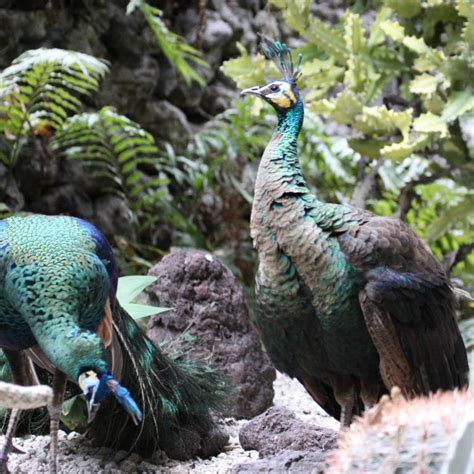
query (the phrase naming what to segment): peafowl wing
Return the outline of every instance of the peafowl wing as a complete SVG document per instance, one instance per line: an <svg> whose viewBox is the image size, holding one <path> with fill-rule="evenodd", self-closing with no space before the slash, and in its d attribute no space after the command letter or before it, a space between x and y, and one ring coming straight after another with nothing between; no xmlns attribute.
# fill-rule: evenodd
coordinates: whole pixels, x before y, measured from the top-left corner
<svg viewBox="0 0 474 474"><path fill-rule="evenodd" d="M450 389L467 385L468 364L464 347L455 317L455 297L446 273L427 246L408 225L397 219L372 216L361 210L366 218L338 236L341 248L351 264L362 272L366 282L359 294L359 299L369 333L379 354L381 374L388 389L397 384L406 394L425 393L439 389Z"/></svg>

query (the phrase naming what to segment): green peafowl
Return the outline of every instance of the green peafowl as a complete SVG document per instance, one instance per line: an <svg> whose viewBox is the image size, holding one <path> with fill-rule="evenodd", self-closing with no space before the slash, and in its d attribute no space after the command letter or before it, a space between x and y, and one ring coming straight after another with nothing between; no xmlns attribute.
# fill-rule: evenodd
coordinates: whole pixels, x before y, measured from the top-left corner
<svg viewBox="0 0 474 474"><path fill-rule="evenodd" d="M409 226L397 219L377 216L367 211L349 206L324 203L311 194L303 176L298 158L297 139L304 118L304 106L297 87L301 66L301 54L295 69L290 49L286 45L263 37L262 42L266 57L275 61L283 76L281 80L243 90L240 94L260 97L273 106L278 116L278 125L262 157L257 176L251 219L251 235L258 253L259 264L256 276L256 308L254 321L270 357L277 369L299 380L317 403L328 413L341 421L342 426L349 424L353 416L377 401L381 395L395 385L407 396L468 386L468 366L466 352L455 318L455 296L447 275L427 246Z"/></svg>
<svg viewBox="0 0 474 474"><path fill-rule="evenodd" d="M34 215L26 217L12 217L0 222L0 346L6 354L14 382L21 385L37 384L36 372L31 360L53 374L53 402L49 408L51 441L49 454L50 470L56 473L58 452L57 431L67 379L79 385L87 400L91 436L102 444L128 450L135 449L149 454L158 447L172 457L185 457L200 454L211 454L226 442L226 436L216 428L208 409L217 406L222 396L218 375L210 369L193 365L186 361L169 359L143 334L135 322L120 306L116 298L118 270L111 248L99 230L85 221L71 217ZM4 470L18 418L19 410L13 410L0 458L0 469Z"/></svg>

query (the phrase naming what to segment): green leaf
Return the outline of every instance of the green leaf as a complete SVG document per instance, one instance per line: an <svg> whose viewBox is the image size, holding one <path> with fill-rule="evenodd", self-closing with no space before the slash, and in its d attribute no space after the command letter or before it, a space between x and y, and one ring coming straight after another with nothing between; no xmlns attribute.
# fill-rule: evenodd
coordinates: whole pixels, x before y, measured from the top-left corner
<svg viewBox="0 0 474 474"><path fill-rule="evenodd" d="M385 34L387 36L393 40L399 42L401 42L405 36L405 31L403 27L397 22L387 20L380 23L380 28Z"/></svg>
<svg viewBox="0 0 474 474"><path fill-rule="evenodd" d="M357 116L362 112L363 106L359 99L353 92L348 91L339 94L336 99L327 100L313 101L309 106L314 113L329 116L334 119L337 123L346 124L352 123Z"/></svg>
<svg viewBox="0 0 474 474"><path fill-rule="evenodd" d="M161 159L153 136L144 130L136 123L124 116L116 113L111 107L105 107L97 112L80 114L68 119L61 130L54 137L51 143L53 150L60 156L81 161L92 170L96 178L100 176L111 181L110 186L114 193L126 194L133 209L138 213L144 214L146 207L149 212L157 212L153 209L154 204L162 203L167 197L161 193L168 188L164 179L159 186L157 181L149 181L148 176L139 168L144 164L153 166L158 170L161 165ZM155 200L150 199L144 202L143 195L145 181L149 192Z"/></svg>
<svg viewBox="0 0 474 474"><path fill-rule="evenodd" d="M25 142L24 138L35 134L39 135L48 127L58 130L69 116L79 111L84 100L98 90L100 81L109 69L106 62L85 54L67 50L39 48L41 49L27 51L14 60L12 64L0 73L0 108L3 112L0 121L0 130L8 130L7 139L13 143L8 165L13 167Z"/></svg>
<svg viewBox="0 0 474 474"><path fill-rule="evenodd" d="M146 288L156 281L158 279L156 277L147 275L136 275L132 276L128 276L120 277L118 281L117 293L117 297L119 301L122 306L129 303L133 302L140 293Z"/></svg>
<svg viewBox="0 0 474 474"><path fill-rule="evenodd" d="M203 58L202 53L184 42L182 38L169 30L162 19L162 11L150 5L144 0L133 0L127 8L127 14L132 14L137 8L141 11L152 31L158 44L165 55L183 77L188 84L193 81L204 86L206 82L202 75L196 71L196 65L207 67L209 66Z"/></svg>
<svg viewBox="0 0 474 474"><path fill-rule="evenodd" d="M237 58L228 60L223 63L220 69L227 75L233 79L237 84L239 88L246 88L265 83L265 59L263 55L256 55L253 59L249 56L243 45L236 43L241 55L241 56Z"/></svg>
<svg viewBox="0 0 474 474"><path fill-rule="evenodd" d="M469 111L474 109L474 92L467 90L466 91L454 92L449 98L445 108L442 114L442 118L447 122L451 122Z"/></svg>
<svg viewBox="0 0 474 474"><path fill-rule="evenodd" d="M364 138L362 139L350 139L349 144L353 150L365 157L372 159L376 159L380 158L380 150L387 144L384 142L379 140L373 139Z"/></svg>
<svg viewBox="0 0 474 474"><path fill-rule="evenodd" d="M83 395L76 395L63 402L62 411L60 417L61 422L71 431L82 432L87 428L87 419L88 419L86 402Z"/></svg>
<svg viewBox="0 0 474 474"><path fill-rule="evenodd" d="M346 45L346 47L351 54L355 55L359 54L364 51L366 46L365 31L360 16L348 11L345 18L345 29L344 38Z"/></svg>
<svg viewBox="0 0 474 474"><path fill-rule="evenodd" d="M382 26L388 19L392 13L392 9L385 7L381 7L377 12L375 20L372 24L370 28L370 34L368 42L368 47L371 49L376 47L380 45L384 42L385 36Z"/></svg>
<svg viewBox="0 0 474 474"><path fill-rule="evenodd" d="M443 215L434 220L428 228L426 238L429 242L433 242L446 232L450 228L466 218L474 216L474 196L468 194L464 200L448 209Z"/></svg>
<svg viewBox="0 0 474 474"><path fill-rule="evenodd" d="M431 133L439 133L441 137L445 138L448 134L448 130L447 125L445 120L440 117L429 112L425 114L422 114L417 118L413 121L413 130L418 132Z"/></svg>
<svg viewBox="0 0 474 474"><path fill-rule="evenodd" d="M408 137L404 140L400 142L385 146L381 149L381 153L382 157L390 159L396 161L400 161L410 156L414 152L426 146L429 142L430 136L426 134L419 134L419 137Z"/></svg>
<svg viewBox="0 0 474 474"><path fill-rule="evenodd" d="M123 309L129 313L132 318L136 320L140 319L172 310L174 308L157 307L149 305L140 304L132 303L126 303L122 305Z"/></svg>
<svg viewBox="0 0 474 474"><path fill-rule="evenodd" d="M433 76L429 74L422 74L415 77L410 83L409 90L413 93L419 94L432 95L436 90L442 79L440 76Z"/></svg>
<svg viewBox="0 0 474 474"><path fill-rule="evenodd" d="M343 62L346 58L348 53L343 35L321 21L311 17L310 26L299 32L308 39L315 45L330 55L334 56L338 60Z"/></svg>
<svg viewBox="0 0 474 474"><path fill-rule="evenodd" d="M411 18L417 15L421 12L421 0L384 0L384 4L389 7L401 16L407 18Z"/></svg>
<svg viewBox="0 0 474 474"><path fill-rule="evenodd" d="M297 31L304 31L308 27L309 15L309 11L311 3L311 0L286 0L286 8L284 14L287 22L289 26Z"/></svg>
<svg viewBox="0 0 474 474"><path fill-rule="evenodd" d="M405 138L407 136L412 120L412 109L408 109L403 111L395 111L387 109L386 106L381 106L377 107L373 107L363 107L362 113L357 116L357 120L353 124L354 128L359 130L366 134L373 135L380 135L394 132L398 129Z"/></svg>

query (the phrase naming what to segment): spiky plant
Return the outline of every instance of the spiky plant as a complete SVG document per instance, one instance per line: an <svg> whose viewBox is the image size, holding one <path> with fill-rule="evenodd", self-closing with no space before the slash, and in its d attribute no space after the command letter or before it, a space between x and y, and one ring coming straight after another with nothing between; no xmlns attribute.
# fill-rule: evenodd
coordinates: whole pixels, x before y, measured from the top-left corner
<svg viewBox="0 0 474 474"><path fill-rule="evenodd" d="M394 472L413 473L469 473L469 459L472 452L472 441L474 434L474 400L471 393L466 391L456 392L439 392L429 397L418 398L407 401L398 394L390 401L386 395L378 405L367 413L347 430L342 432L338 449L330 455L327 474L345 474Z"/></svg>

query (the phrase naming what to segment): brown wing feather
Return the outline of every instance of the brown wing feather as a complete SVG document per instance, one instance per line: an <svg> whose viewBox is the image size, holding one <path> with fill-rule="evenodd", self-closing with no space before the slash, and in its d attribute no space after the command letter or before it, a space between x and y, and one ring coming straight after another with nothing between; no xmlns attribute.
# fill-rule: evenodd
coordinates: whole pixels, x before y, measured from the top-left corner
<svg viewBox="0 0 474 474"><path fill-rule="evenodd" d="M370 299L365 291L361 291L359 299L368 331L380 356L380 372L385 385L388 388L395 386L399 387L405 396L409 396L413 394L422 392L422 387L420 387L417 381L416 376L401 346L396 329L390 314L385 311L379 309Z"/></svg>
<svg viewBox="0 0 474 474"><path fill-rule="evenodd" d="M311 396L327 413L338 420L340 420L341 412L341 408L335 398L332 388L315 377L302 371L299 371L298 380L300 381Z"/></svg>
<svg viewBox="0 0 474 474"><path fill-rule="evenodd" d="M439 389L449 389L467 385L468 368L466 351L455 318L455 299L447 275L424 242L405 224L397 219L385 218L374 216L338 236L341 247L351 263L362 272L367 282L360 295L360 301L368 329L381 358L381 368L385 383L401 385L406 392L425 393Z"/></svg>

